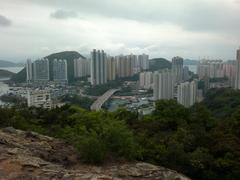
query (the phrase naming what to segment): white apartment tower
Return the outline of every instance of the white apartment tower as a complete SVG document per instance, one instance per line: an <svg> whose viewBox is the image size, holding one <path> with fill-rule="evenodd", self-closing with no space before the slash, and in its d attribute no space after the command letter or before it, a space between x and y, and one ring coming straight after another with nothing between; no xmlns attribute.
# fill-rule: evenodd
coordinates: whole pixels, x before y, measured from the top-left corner
<svg viewBox="0 0 240 180"><path fill-rule="evenodd" d="M81 58L77 58L79 59L74 59L74 77L77 78L84 77L90 75L90 60L85 59Z"/></svg>
<svg viewBox="0 0 240 180"><path fill-rule="evenodd" d="M153 80L153 73L151 72L141 72L139 75L139 87L143 89L152 89L153 87L152 88Z"/></svg>
<svg viewBox="0 0 240 180"><path fill-rule="evenodd" d="M236 74L235 81L236 79L235 88L239 90L240 88L240 47L237 51L236 67Z"/></svg>
<svg viewBox="0 0 240 180"><path fill-rule="evenodd" d="M174 80L173 77L174 77L172 71L168 69L164 69L166 70L162 70L159 72L155 72L153 76L153 86L154 100L164 99L168 99L168 100L173 98L173 90L174 86L173 81Z"/></svg>
<svg viewBox="0 0 240 180"><path fill-rule="evenodd" d="M181 104L186 107L190 107L191 106L197 102L197 94L198 92L197 81L195 80L191 82L185 82L178 85L177 92L177 101Z"/></svg>
<svg viewBox="0 0 240 180"><path fill-rule="evenodd" d="M183 58L176 56L178 57L174 57L172 60L172 70L174 74L174 83L178 83L177 84L182 82L183 80Z"/></svg>
<svg viewBox="0 0 240 180"><path fill-rule="evenodd" d="M40 60L36 60L33 64L33 73L34 81L49 81L49 60L47 59L38 59Z"/></svg>
<svg viewBox="0 0 240 180"><path fill-rule="evenodd" d="M67 82L68 79L67 74L67 61L65 60L58 59L54 59L53 64L53 80L56 82Z"/></svg>
<svg viewBox="0 0 240 180"><path fill-rule="evenodd" d="M138 56L138 61L140 69L141 70L145 71L149 69L149 55L143 54Z"/></svg>
<svg viewBox="0 0 240 180"><path fill-rule="evenodd" d="M108 57L107 62L107 80L111 81L116 79L116 62L114 57Z"/></svg>
<svg viewBox="0 0 240 180"><path fill-rule="evenodd" d="M27 59L26 66L26 79L28 83L32 81L33 79L33 67L31 59Z"/></svg>
<svg viewBox="0 0 240 180"><path fill-rule="evenodd" d="M107 83L107 65L106 54L102 49L101 51L99 50L94 49L91 53L91 84L94 85L98 85Z"/></svg>

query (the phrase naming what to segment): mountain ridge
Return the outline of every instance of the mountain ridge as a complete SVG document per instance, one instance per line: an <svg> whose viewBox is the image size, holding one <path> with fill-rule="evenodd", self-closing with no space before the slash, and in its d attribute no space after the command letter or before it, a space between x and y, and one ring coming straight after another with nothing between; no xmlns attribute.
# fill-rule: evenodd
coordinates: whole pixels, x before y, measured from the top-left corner
<svg viewBox="0 0 240 180"><path fill-rule="evenodd" d="M3 67L20 67L24 64L22 63L16 63L9 61L4 60L0 60L0 68Z"/></svg>

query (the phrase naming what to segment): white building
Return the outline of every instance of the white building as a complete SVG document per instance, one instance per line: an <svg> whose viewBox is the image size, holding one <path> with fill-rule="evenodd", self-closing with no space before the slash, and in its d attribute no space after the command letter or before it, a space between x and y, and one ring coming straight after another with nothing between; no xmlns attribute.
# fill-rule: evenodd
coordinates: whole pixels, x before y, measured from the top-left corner
<svg viewBox="0 0 240 180"><path fill-rule="evenodd" d="M110 81L115 80L116 78L116 61L114 57L108 57L107 62L107 80Z"/></svg>
<svg viewBox="0 0 240 180"><path fill-rule="evenodd" d="M238 49L237 52L236 67L236 78L235 76L236 80L235 87L236 89L240 89L240 49Z"/></svg>
<svg viewBox="0 0 240 180"><path fill-rule="evenodd" d="M197 102L198 89L197 85L197 81L195 80L191 82L185 82L178 85L177 92L177 101L181 104L186 107L190 107L191 106Z"/></svg>
<svg viewBox="0 0 240 180"><path fill-rule="evenodd" d="M167 69L163 70L159 71L161 72L155 72L153 76L153 88L154 98L155 100L164 99L171 99L173 98L174 80L174 76L171 70Z"/></svg>
<svg viewBox="0 0 240 180"><path fill-rule="evenodd" d="M149 55L143 54L141 55L139 55L138 58L138 62L140 70L141 70L145 71L149 69Z"/></svg>
<svg viewBox="0 0 240 180"><path fill-rule="evenodd" d="M130 77L133 76L134 72L134 64L136 60L136 57L134 55L130 55L126 56L120 55L121 56L116 56L117 66L117 76L120 78Z"/></svg>
<svg viewBox="0 0 240 180"><path fill-rule="evenodd" d="M91 53L91 84L94 85L98 85L107 83L107 63L106 54L102 49L101 51L99 50L94 49Z"/></svg>
<svg viewBox="0 0 240 180"><path fill-rule="evenodd" d="M28 93L27 98L28 107L40 107L48 109L52 108L52 104L51 97L49 92L44 90L38 90L30 91L29 89Z"/></svg>
<svg viewBox="0 0 240 180"><path fill-rule="evenodd" d="M90 75L90 60L85 59L81 58L77 58L79 59L74 59L74 77L77 78L84 77Z"/></svg>
<svg viewBox="0 0 240 180"><path fill-rule="evenodd" d="M141 72L139 75L139 87L143 89L152 89L153 87L153 73L151 72Z"/></svg>
<svg viewBox="0 0 240 180"><path fill-rule="evenodd" d="M26 63L26 79L28 83L32 81L33 79L33 67L31 59L28 59Z"/></svg>
<svg viewBox="0 0 240 180"><path fill-rule="evenodd" d="M49 73L49 60L47 59L38 59L40 60L36 60L33 64L33 73L34 81L47 81L51 80L48 78L50 78Z"/></svg>
<svg viewBox="0 0 240 180"><path fill-rule="evenodd" d="M204 60L200 61L197 67L197 73L200 79L203 79L204 77L215 78L220 78L224 77L224 64L222 60Z"/></svg>
<svg viewBox="0 0 240 180"><path fill-rule="evenodd" d="M53 64L53 80L56 82L67 82L68 80L68 78L67 73L68 75L67 68L67 62L68 61L59 59L54 59Z"/></svg>

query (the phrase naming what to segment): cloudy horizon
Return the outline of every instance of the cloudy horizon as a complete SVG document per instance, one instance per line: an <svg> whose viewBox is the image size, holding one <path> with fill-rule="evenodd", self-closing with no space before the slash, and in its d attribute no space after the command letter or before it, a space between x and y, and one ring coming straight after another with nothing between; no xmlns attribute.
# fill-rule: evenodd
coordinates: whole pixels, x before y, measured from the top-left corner
<svg viewBox="0 0 240 180"><path fill-rule="evenodd" d="M235 59L236 54L236 50L240 45L240 0L184 0L180 1L176 0L99 0L70 0L66 1L60 0L20 0L10 0L8 1L0 0L0 59L14 61L22 61L28 58L34 59L58 52L68 50L77 51L87 57L92 49L104 49L109 55L127 54L131 53L138 54L145 53L149 54L151 58L160 57L170 59L174 56L180 56L190 59L208 58L228 60L229 59Z"/></svg>

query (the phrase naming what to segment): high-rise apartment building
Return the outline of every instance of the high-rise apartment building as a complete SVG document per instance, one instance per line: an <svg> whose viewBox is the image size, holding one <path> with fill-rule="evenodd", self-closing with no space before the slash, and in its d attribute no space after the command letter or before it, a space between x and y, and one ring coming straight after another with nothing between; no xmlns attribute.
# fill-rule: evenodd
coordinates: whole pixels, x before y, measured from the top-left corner
<svg viewBox="0 0 240 180"><path fill-rule="evenodd" d="M179 84L177 90L177 101L181 104L186 107L190 107L191 106L195 103L197 102L197 93L198 95L197 81L195 80L191 82L187 82L181 83Z"/></svg>
<svg viewBox="0 0 240 180"><path fill-rule="evenodd" d="M134 72L134 65L136 58L134 55L130 55L126 56L121 55L116 57L117 65L117 76L120 78L130 77L133 76Z"/></svg>
<svg viewBox="0 0 240 180"><path fill-rule="evenodd" d="M139 75L139 87L143 89L152 89L153 87L152 88L153 80L153 73L151 72L141 72Z"/></svg>
<svg viewBox="0 0 240 180"><path fill-rule="evenodd" d="M28 59L26 63L26 79L28 83L32 81L33 79L33 67L31 59Z"/></svg>
<svg viewBox="0 0 240 180"><path fill-rule="evenodd" d="M138 63L141 71L145 71L149 69L149 55L143 54L141 55L139 55L138 58Z"/></svg>
<svg viewBox="0 0 240 180"><path fill-rule="evenodd" d="M102 49L101 51L99 50L94 49L91 53L91 84L94 85L98 85L107 83L107 61L106 54Z"/></svg>
<svg viewBox="0 0 240 180"><path fill-rule="evenodd" d="M168 69L164 69L159 72L155 72L153 76L153 88L154 98L155 100L162 99L172 99L173 97L173 93L174 83L173 85L174 76L172 71Z"/></svg>
<svg viewBox="0 0 240 180"><path fill-rule="evenodd" d="M172 60L172 69L174 76L174 84L177 83L177 84L182 82L183 80L183 58L176 56L178 57L174 57Z"/></svg>
<svg viewBox="0 0 240 180"><path fill-rule="evenodd" d="M235 76L236 81L235 85L235 89L240 89L240 47L237 51L236 64L236 78Z"/></svg>
<svg viewBox="0 0 240 180"><path fill-rule="evenodd" d="M197 72L198 75L200 79L203 79L204 77L215 78L220 78L224 77L224 62L221 60L203 60L198 63Z"/></svg>
<svg viewBox="0 0 240 180"><path fill-rule="evenodd" d="M68 75L67 68L67 61L65 60L58 59L54 59L53 64L53 80L56 82L67 82L68 80L68 78L67 73Z"/></svg>
<svg viewBox="0 0 240 180"><path fill-rule="evenodd" d="M107 80L111 81L116 79L116 61L114 57L108 57L107 60Z"/></svg>
<svg viewBox="0 0 240 180"><path fill-rule="evenodd" d="M77 58L79 59L74 59L74 76L75 78L84 77L90 75L90 60L85 59L81 58Z"/></svg>
<svg viewBox="0 0 240 180"><path fill-rule="evenodd" d="M33 64L33 73L34 81L49 81L49 60L47 59L38 59L40 60L36 60Z"/></svg>

